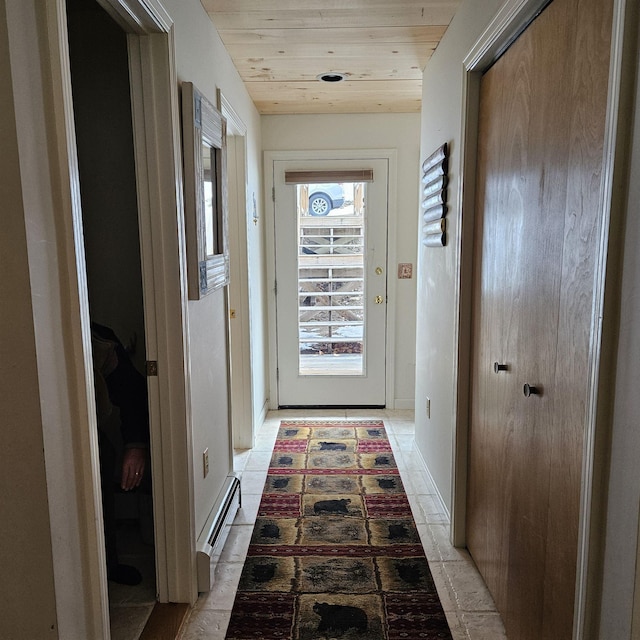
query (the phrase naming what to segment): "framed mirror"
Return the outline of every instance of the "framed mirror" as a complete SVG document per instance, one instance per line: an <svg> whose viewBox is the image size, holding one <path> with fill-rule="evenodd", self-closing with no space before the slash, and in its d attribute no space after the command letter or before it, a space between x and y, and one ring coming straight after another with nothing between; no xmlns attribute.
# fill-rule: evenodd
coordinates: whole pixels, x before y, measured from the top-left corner
<svg viewBox="0 0 640 640"><path fill-rule="evenodd" d="M226 121L218 110L189 82L183 82L182 87L185 205L189 299L199 299L229 283L227 179L226 170Z"/></svg>

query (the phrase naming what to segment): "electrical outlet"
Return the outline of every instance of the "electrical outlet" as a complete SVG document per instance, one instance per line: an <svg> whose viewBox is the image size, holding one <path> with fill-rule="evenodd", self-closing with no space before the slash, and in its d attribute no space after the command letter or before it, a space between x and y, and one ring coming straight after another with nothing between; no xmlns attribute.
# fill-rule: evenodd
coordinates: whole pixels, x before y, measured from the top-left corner
<svg viewBox="0 0 640 640"><path fill-rule="evenodd" d="M430 406L430 402L431 402L429 397L427 397L426 400L426 416L429 420L430 418L430 411L431 407Z"/></svg>
<svg viewBox="0 0 640 640"><path fill-rule="evenodd" d="M207 447L203 452L203 478L207 476L209 472L209 452Z"/></svg>

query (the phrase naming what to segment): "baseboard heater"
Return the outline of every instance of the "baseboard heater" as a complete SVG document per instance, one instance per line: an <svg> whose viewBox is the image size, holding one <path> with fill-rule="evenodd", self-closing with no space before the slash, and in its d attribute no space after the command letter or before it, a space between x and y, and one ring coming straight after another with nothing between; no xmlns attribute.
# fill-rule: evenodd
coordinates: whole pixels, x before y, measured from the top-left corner
<svg viewBox="0 0 640 640"><path fill-rule="evenodd" d="M211 591L214 583L215 568L220 558L224 545L237 512L241 505L240 480L234 475L229 475L225 480L221 492L208 517L204 527L197 541L197 570L198 592Z"/></svg>

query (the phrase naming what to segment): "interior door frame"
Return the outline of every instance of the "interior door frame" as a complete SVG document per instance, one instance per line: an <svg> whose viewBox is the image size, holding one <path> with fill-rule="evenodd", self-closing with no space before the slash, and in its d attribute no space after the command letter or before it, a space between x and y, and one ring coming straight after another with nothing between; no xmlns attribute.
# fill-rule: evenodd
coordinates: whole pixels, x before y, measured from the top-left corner
<svg viewBox="0 0 640 640"><path fill-rule="evenodd" d="M382 159L388 161L388 210L387 233L387 254L385 268L387 275L386 367L385 381L386 408L393 409L395 400L395 336L396 280L389 271L389 265L396 264L397 184L397 149L359 149L351 150L264 151L264 162L266 241L268 306L269 343L269 379L270 387L269 408L275 411L278 407L278 383L276 370L277 356L275 280L276 279L275 244L275 198L274 161L353 160Z"/></svg>
<svg viewBox="0 0 640 640"><path fill-rule="evenodd" d="M195 602L197 595L195 556L195 520L192 490L193 480L189 395L186 275L184 271L185 248L182 195L182 167L173 21L158 0L97 0L127 33L128 42L145 313L147 359L159 362L158 376L148 377L152 459L157 591L159 602ZM48 1L46 16L57 132L58 161L63 175L64 222L71 231L70 242L77 257L74 266L79 306L71 320L73 339L84 354L78 388L86 396L87 416L77 427L91 434L77 433L79 472L86 481L88 496L82 536L89 542L83 552L87 567L84 604L97 638L109 638L109 609L102 523L101 501L89 325L88 298L82 232L82 218L67 40L65 0Z"/></svg>
<svg viewBox="0 0 640 640"><path fill-rule="evenodd" d="M602 176L601 205L603 216L599 239L591 325L591 349L589 365L590 390L583 453L582 485L573 640L597 637L597 623L587 605L588 601L597 602L600 556L604 533L596 524L601 520L605 494L598 487L608 449L608 440L602 435L607 432L610 419L608 409L611 392L608 380L608 362L612 355L611 335L614 331L611 295L605 299L605 284L611 276L611 267L607 270L607 255L613 204L623 189L625 178L621 164L622 145L617 145L618 128L623 126L620 120L621 87L623 82L623 56L625 52L625 18L628 0L614 0L614 11ZM470 412L471 326L476 170L480 82L482 75L551 0L507 0L464 59L464 69L462 98L461 151L458 168L460 177L458 197L457 222L460 233L457 239L459 260L457 266L455 300L456 318L454 379L456 387L452 476L452 494L451 542L458 547L465 547L467 473Z"/></svg>
<svg viewBox="0 0 640 640"><path fill-rule="evenodd" d="M157 0L97 0L102 4L119 10L124 6L128 9L123 20L127 24L139 215L143 279L147 360L159 362L157 376L149 377L151 452L154 477L153 494L156 551L156 585L159 602L195 602L197 598L195 511L193 492L194 471L191 431L189 352L187 324L188 313L186 271L186 246L183 201L182 148L180 136L180 118L173 21ZM135 27L141 23L130 18L132 13L144 17L143 34Z"/></svg>
<svg viewBox="0 0 640 640"><path fill-rule="evenodd" d="M217 94L218 108L227 121L227 149L228 157L227 168L229 208L230 284L225 289L225 299L229 332L230 376L230 416L234 449L253 449L256 429L255 421L254 394L251 367L253 348L253 334L251 327L250 271L248 267L247 162L247 126L219 88Z"/></svg>

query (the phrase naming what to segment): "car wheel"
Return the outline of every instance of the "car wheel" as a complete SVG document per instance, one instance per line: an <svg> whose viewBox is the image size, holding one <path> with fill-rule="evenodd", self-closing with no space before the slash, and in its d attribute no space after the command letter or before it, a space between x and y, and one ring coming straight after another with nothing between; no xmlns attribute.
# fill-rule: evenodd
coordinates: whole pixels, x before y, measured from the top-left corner
<svg viewBox="0 0 640 640"><path fill-rule="evenodd" d="M332 208L332 204L329 198L322 194L313 194L309 199L309 211L310 215L317 216L325 216L329 213Z"/></svg>

